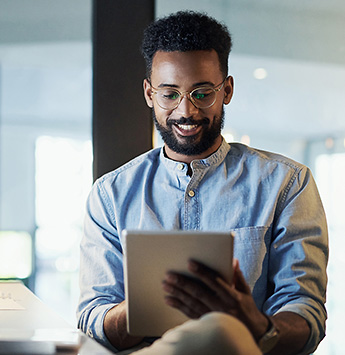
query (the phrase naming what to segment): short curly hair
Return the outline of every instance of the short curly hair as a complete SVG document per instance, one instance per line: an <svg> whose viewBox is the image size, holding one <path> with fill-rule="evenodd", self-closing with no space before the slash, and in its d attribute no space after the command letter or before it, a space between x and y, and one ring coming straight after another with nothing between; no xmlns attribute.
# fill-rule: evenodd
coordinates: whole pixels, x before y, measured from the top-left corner
<svg viewBox="0 0 345 355"><path fill-rule="evenodd" d="M198 50L215 50L218 54L220 65L220 69L225 77L228 73L228 59L232 45L232 41L231 36L226 26L220 23L206 14L192 11L180 11L165 17L159 19L152 23L145 29L142 44L142 53L146 62L146 72L148 79L151 75L153 57L157 51L163 51L167 52L178 51L184 52Z"/></svg>

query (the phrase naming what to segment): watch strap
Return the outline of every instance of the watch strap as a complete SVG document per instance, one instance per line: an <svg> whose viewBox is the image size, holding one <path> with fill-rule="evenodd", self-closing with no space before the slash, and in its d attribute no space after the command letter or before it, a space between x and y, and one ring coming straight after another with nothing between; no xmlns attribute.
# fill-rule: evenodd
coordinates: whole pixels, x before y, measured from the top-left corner
<svg viewBox="0 0 345 355"><path fill-rule="evenodd" d="M279 332L271 320L267 315L265 315L269 322L268 330L260 339L258 343L258 345L260 349L264 354L268 352L273 349L276 345L279 339Z"/></svg>

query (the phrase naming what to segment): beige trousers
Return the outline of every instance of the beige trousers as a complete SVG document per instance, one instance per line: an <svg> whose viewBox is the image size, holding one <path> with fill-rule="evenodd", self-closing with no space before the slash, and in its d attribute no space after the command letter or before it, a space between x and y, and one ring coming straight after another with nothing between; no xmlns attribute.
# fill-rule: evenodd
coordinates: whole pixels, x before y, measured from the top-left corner
<svg viewBox="0 0 345 355"><path fill-rule="evenodd" d="M212 312L204 316L197 320L191 320L179 326L168 331L159 339L150 346L130 353L137 355L209 355L213 354L222 355L263 355L248 329L237 319L227 314L216 312Z"/></svg>

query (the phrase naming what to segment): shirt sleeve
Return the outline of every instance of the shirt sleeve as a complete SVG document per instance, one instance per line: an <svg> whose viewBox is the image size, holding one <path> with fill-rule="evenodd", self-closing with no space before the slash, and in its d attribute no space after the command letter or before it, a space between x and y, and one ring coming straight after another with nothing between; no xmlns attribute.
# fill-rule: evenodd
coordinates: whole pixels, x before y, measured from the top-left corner
<svg viewBox="0 0 345 355"><path fill-rule="evenodd" d="M88 198L84 226L84 235L81 242L80 259L80 295L79 304L77 310L78 328L90 336L109 348L113 348L105 335L103 328L104 317L108 310L124 300L123 268L122 263L122 249L117 230L115 220L114 209L108 195L101 182L97 181L94 185Z"/></svg>
<svg viewBox="0 0 345 355"><path fill-rule="evenodd" d="M280 312L288 311L297 313L307 321L311 330L309 339L301 354L309 354L315 350L318 344L323 338L325 334L325 323L327 316L325 307L327 279L326 270L328 258L328 235L325 214L316 185L309 169L305 167L296 172L283 192L280 202L277 207L275 222L273 229L274 240L271 245L269 267L269 281L272 291L264 306L264 311L271 315Z"/></svg>

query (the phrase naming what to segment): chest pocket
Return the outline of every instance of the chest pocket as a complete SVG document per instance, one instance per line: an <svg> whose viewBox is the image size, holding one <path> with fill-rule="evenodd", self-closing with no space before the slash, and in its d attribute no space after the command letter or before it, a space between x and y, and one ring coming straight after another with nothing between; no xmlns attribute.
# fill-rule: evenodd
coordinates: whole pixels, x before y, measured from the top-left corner
<svg viewBox="0 0 345 355"><path fill-rule="evenodd" d="M266 298L268 283L268 271L269 255L271 235L271 227L259 226L254 226L252 227L247 227L234 229L233 231L235 235L234 240L234 257L238 259L240 267L247 282L251 288L254 299L260 310Z"/></svg>

